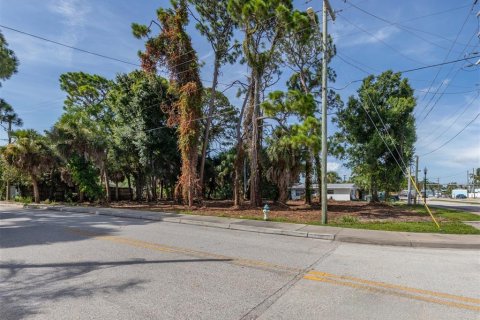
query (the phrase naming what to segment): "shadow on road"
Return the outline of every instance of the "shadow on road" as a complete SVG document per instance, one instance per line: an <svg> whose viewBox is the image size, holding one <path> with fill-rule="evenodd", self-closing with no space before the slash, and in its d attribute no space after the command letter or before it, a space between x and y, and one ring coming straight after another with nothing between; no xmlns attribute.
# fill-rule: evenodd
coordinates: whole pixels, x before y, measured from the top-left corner
<svg viewBox="0 0 480 320"><path fill-rule="evenodd" d="M0 264L0 278L1 282L0 289L0 319L7 319L11 320L22 319L29 316L42 313L42 307L48 308L50 303L65 299L88 297L99 295L107 295L113 293L123 293L130 290L140 290L148 280L139 278L126 280L115 283L102 283L101 278L84 278L85 275L91 272L108 268L126 266L149 264L220 262L227 261L231 259L189 259L167 260L153 260L136 259L125 261L90 261L37 264L31 264L11 261Z"/></svg>
<svg viewBox="0 0 480 320"><path fill-rule="evenodd" d="M85 238L66 232L64 228L73 227L80 228L99 235L108 235L116 232L120 227L130 225L144 225L156 222L150 220L108 217L86 214L79 214L64 212L54 212L42 210L14 210L4 211L0 211L0 248L14 248L35 245L40 245L84 240Z"/></svg>

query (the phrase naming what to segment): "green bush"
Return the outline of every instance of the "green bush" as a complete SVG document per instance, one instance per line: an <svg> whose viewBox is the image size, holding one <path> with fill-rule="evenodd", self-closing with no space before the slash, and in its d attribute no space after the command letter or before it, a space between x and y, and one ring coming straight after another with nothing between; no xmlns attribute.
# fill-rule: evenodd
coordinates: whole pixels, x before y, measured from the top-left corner
<svg viewBox="0 0 480 320"><path fill-rule="evenodd" d="M24 204L29 204L33 202L31 196L24 197L16 195L14 201L16 202L20 202Z"/></svg>
<svg viewBox="0 0 480 320"><path fill-rule="evenodd" d="M343 223L347 224L351 224L358 223L358 219L356 217L352 216L342 216L341 221Z"/></svg>

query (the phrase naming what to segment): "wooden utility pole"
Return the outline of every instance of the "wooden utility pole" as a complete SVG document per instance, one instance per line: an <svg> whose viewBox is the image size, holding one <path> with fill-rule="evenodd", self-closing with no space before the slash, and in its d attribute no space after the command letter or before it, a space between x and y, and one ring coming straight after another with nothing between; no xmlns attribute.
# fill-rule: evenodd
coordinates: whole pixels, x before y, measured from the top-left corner
<svg viewBox="0 0 480 320"><path fill-rule="evenodd" d="M416 189L417 191L418 185L418 170L419 160L419 156L416 156L415 174L415 179ZM417 203L417 199L418 195L417 193L414 199L414 204L416 205Z"/></svg>
<svg viewBox="0 0 480 320"><path fill-rule="evenodd" d="M327 18L328 14L335 21L335 14L330 5L328 0L323 0L322 19L322 49L323 53L322 62L322 91L321 89L322 97L322 138L321 177L321 192L322 224L327 224L327 161L327 85L327 66L328 54L327 41L328 41ZM312 8L308 8L307 11L309 17L315 19L315 15Z"/></svg>
<svg viewBox="0 0 480 320"><path fill-rule="evenodd" d="M411 193L412 189L411 180L411 176L412 172L411 167L411 162L409 165L409 170L407 180L408 178L408 184L407 201L408 205L410 205L412 204L411 199Z"/></svg>
<svg viewBox="0 0 480 320"><path fill-rule="evenodd" d="M475 168L472 168L472 184L473 194L473 198L476 198L475 187L475 172L476 174Z"/></svg>

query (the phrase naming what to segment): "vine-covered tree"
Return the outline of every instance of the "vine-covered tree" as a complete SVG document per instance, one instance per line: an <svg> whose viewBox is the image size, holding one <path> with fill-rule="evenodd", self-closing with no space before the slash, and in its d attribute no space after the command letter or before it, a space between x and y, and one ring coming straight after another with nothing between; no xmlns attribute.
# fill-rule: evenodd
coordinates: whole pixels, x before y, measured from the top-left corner
<svg viewBox="0 0 480 320"><path fill-rule="evenodd" d="M416 140L415 123L413 112L416 105L416 100L413 95L413 91L406 78L402 78L401 74L387 71L377 77L371 76L364 79L362 84L358 91L358 97L351 96L347 105L338 112L335 120L338 124L340 131L336 134L335 138L339 145L337 152L347 160L347 164L352 170L354 181L369 190L372 196L372 201L378 201L378 191L382 189L387 192L398 190L403 180L405 167L412 159L414 152L414 144Z"/></svg>
<svg viewBox="0 0 480 320"><path fill-rule="evenodd" d="M214 53L213 72L211 92L217 92L218 78L222 65L229 63L231 64L235 62L239 52L239 47L237 43L232 44L233 33L235 29L235 23L227 9L227 1L209 0L189 0L195 7L198 17L191 12L193 18L197 21L196 27L200 32L208 41ZM207 116L203 132L201 160L200 167L199 183L203 193L203 186L205 162L208 148L211 125L215 113L221 113L221 111L216 109L216 94L210 94L208 104L208 111L203 113Z"/></svg>
<svg viewBox="0 0 480 320"><path fill-rule="evenodd" d="M188 23L188 13L186 0L172 1L172 8L168 9L160 8L157 12L158 24L161 30L157 36L148 38L145 45L146 50L139 53L142 63L142 68L150 73L155 73L159 65L166 66L170 74L170 88L177 97L173 104L167 105L170 116L169 125L178 125L179 139L178 145L180 150L182 162L181 175L176 187L176 199L182 198L190 207L194 205L194 198L198 193L198 181L197 172L199 125L198 120L201 116L202 85L200 78L197 54L193 48L191 40L185 29ZM133 23L132 28L134 36L141 38L149 36L151 30L148 26Z"/></svg>

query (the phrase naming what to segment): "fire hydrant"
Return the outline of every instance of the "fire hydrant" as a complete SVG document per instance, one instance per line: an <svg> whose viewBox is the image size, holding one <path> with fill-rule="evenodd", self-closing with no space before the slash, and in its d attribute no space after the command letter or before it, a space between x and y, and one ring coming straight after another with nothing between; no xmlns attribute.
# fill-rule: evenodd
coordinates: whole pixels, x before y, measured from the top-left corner
<svg viewBox="0 0 480 320"><path fill-rule="evenodd" d="M263 209L264 218L263 218L266 222L269 218L269 215L270 209L268 205L269 204L265 204L264 208Z"/></svg>

